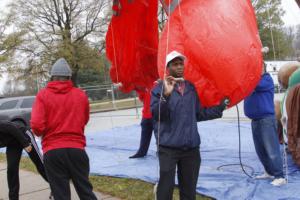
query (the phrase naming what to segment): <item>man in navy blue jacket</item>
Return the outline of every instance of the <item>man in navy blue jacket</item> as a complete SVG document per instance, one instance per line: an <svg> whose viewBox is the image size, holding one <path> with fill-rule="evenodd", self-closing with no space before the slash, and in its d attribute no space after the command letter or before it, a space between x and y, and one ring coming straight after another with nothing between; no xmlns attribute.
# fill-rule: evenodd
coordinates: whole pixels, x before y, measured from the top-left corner
<svg viewBox="0 0 300 200"><path fill-rule="evenodd" d="M255 148L258 156L265 169L265 173L261 175L256 177L258 179L275 178L271 184L275 186L279 186L286 183L283 174L283 165L280 150L279 140L277 134L277 128L275 116L274 103L274 84L272 79L269 73L266 73L266 68L265 63L262 70L262 76L260 81L251 95L246 98L244 102L244 109L245 115L251 119L252 131Z"/></svg>
<svg viewBox="0 0 300 200"><path fill-rule="evenodd" d="M222 111L226 108L225 99L217 106L206 109L201 108L198 96L194 85L188 81L183 80L184 64L185 56L173 50L167 57L166 61L169 73L165 80L160 82L152 91L151 102L151 107L154 123L154 130L159 150L160 177L156 193L157 200L172 200L175 179L176 167L177 167L178 180L181 200L196 200L196 189L201 159L199 150L200 138L197 127L197 121L201 121L218 118L222 117Z"/></svg>

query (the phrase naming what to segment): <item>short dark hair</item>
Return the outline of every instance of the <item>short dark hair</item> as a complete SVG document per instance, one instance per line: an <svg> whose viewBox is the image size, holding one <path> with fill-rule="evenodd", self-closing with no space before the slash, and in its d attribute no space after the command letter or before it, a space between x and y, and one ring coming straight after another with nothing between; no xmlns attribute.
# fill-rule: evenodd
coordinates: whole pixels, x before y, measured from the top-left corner
<svg viewBox="0 0 300 200"><path fill-rule="evenodd" d="M52 76L51 79L51 81L65 81L70 80L71 77L67 76Z"/></svg>

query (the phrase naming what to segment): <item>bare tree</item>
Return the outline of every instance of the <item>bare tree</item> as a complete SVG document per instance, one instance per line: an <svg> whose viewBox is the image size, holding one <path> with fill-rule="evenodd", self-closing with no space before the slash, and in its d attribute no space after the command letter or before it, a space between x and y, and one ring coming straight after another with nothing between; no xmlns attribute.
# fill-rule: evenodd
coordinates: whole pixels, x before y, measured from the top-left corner
<svg viewBox="0 0 300 200"><path fill-rule="evenodd" d="M295 34L294 43L295 53L298 60L300 57L300 25L299 25L297 26L296 26L295 30Z"/></svg>
<svg viewBox="0 0 300 200"><path fill-rule="evenodd" d="M107 27L108 19L107 17L109 0L15 0L10 6L11 10L15 17L15 25L19 28L27 33L23 44L18 50L26 54L25 58L28 67L28 61L33 61L39 65L48 68L58 57L65 57L71 65L73 72L72 80L76 83L78 71L81 68L99 64L96 60L95 53L104 49L104 37Z"/></svg>
<svg viewBox="0 0 300 200"><path fill-rule="evenodd" d="M9 15L0 19L0 63L4 63L8 61L15 52L17 48L22 42L22 35L25 34L21 31L9 32L8 29L10 29L13 20L11 15ZM6 69L2 68L1 67L1 72Z"/></svg>

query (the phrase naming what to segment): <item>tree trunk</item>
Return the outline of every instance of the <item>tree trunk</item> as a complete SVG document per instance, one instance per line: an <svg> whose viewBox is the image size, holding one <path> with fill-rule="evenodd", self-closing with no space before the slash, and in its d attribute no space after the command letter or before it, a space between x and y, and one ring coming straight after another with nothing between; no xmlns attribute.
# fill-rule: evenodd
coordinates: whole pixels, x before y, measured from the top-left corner
<svg viewBox="0 0 300 200"><path fill-rule="evenodd" d="M73 71L71 79L75 87L79 86L78 85L78 74L79 68L78 64L74 64L76 65L72 66L72 69Z"/></svg>

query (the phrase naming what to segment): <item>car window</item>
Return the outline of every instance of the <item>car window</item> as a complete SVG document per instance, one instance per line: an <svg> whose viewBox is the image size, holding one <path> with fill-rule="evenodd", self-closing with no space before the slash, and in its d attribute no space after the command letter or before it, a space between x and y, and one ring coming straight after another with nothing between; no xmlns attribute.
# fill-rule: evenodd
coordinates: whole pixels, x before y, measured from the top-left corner
<svg viewBox="0 0 300 200"><path fill-rule="evenodd" d="M18 100L14 100L6 102L5 102L0 105L0 110L12 109L15 108L18 102Z"/></svg>
<svg viewBox="0 0 300 200"><path fill-rule="evenodd" d="M35 99L33 98L26 98L28 99L24 99L20 107L23 108L32 108L33 104Z"/></svg>

